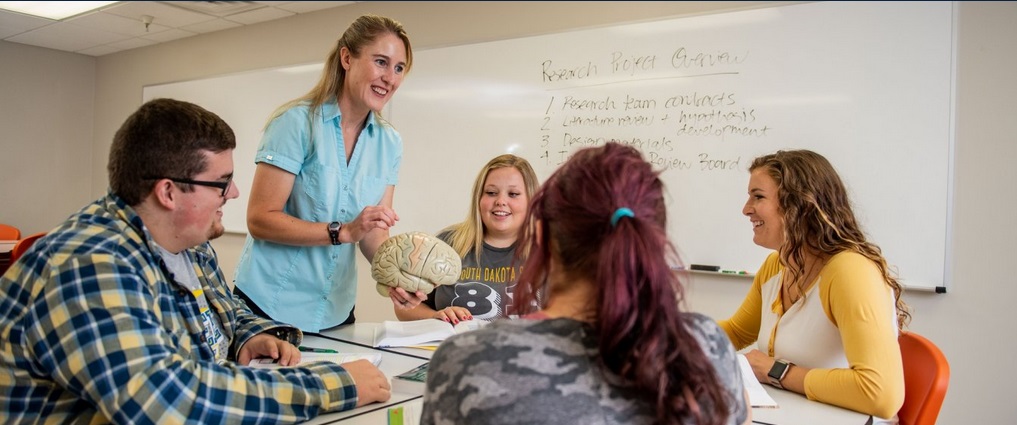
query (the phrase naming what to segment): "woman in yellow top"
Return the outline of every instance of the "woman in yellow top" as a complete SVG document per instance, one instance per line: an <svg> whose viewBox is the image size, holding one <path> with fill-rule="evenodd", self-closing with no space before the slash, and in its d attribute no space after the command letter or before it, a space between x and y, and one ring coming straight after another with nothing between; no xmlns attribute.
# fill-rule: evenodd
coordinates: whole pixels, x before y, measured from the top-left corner
<svg viewBox="0 0 1017 425"><path fill-rule="evenodd" d="M855 218L844 186L831 164L821 155L806 150L778 151L755 159L751 166L747 201L742 211L751 221L755 244L774 250L759 269L749 293L736 313L720 324L736 347L742 349L757 341L757 348L746 354L758 381L805 395L809 398L893 421L904 400L904 379L897 335L911 317L901 297L902 286L891 274L879 248L867 241Z"/></svg>

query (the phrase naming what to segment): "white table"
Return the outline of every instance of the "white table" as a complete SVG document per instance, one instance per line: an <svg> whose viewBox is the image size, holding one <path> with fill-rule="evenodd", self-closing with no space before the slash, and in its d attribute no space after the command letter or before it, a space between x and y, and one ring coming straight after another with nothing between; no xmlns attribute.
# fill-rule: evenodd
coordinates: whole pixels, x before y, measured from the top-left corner
<svg viewBox="0 0 1017 425"><path fill-rule="evenodd" d="M780 406L776 408L752 408L752 423L761 424L788 425L813 425L817 424L830 425L865 425L871 423L871 416L824 403L809 400L803 395L765 385L766 391Z"/></svg>
<svg viewBox="0 0 1017 425"><path fill-rule="evenodd" d="M752 408L752 423L776 425L865 425L871 423L871 416L827 404L811 401L799 394L764 385L767 392L778 404L778 408ZM317 347L332 348L345 352L363 352L380 351L384 357L379 367L389 377L409 370L430 359L433 352L429 350L406 348L376 349L371 347L376 329L381 323L358 323L322 332L320 336L305 336L304 344ZM420 414L422 405L421 394L409 394L393 393L392 399L385 403L377 403L345 412L326 414L306 423L311 424L327 424L340 423L344 425L363 424L386 425L389 407L404 406Z"/></svg>
<svg viewBox="0 0 1017 425"><path fill-rule="evenodd" d="M362 344L355 342L345 342L328 335L324 337L312 335L306 335L301 345L322 348L329 348L344 353L376 352L382 354L382 360L379 365L379 369L390 378L396 375L410 370L428 361L431 353L426 350L413 350L424 352L417 355L402 354L389 350L381 350L370 347L370 339L364 340L368 344ZM369 404L349 411L323 414L304 424L374 424L383 425L388 423L388 409L394 407L413 402L418 415L420 411L422 393L407 393L393 392L391 399L386 402ZM363 328L363 325L352 325L348 327Z"/></svg>

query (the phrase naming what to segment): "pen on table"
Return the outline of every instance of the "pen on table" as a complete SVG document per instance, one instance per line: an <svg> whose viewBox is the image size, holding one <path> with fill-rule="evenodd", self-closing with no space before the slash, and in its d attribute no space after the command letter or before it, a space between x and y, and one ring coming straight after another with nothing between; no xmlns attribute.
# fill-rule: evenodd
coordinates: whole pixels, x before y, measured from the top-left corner
<svg viewBox="0 0 1017 425"><path fill-rule="evenodd" d="M337 354L338 351L330 349L317 348L304 346L299 346L298 348L301 352L324 353L328 353Z"/></svg>

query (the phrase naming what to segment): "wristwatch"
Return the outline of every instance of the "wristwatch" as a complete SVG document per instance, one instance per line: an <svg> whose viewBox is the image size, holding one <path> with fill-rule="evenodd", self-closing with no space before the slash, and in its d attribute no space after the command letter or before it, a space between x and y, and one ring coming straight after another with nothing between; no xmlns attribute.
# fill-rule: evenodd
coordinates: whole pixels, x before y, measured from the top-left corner
<svg viewBox="0 0 1017 425"><path fill-rule="evenodd" d="M339 239L339 231L343 223L336 221L334 221L328 224L328 231L331 241L331 245L340 245L341 243Z"/></svg>
<svg viewBox="0 0 1017 425"><path fill-rule="evenodd" d="M773 365L767 375L769 380L770 384L778 388L783 389L782 382L788 371L793 364L786 360L780 359L776 359Z"/></svg>

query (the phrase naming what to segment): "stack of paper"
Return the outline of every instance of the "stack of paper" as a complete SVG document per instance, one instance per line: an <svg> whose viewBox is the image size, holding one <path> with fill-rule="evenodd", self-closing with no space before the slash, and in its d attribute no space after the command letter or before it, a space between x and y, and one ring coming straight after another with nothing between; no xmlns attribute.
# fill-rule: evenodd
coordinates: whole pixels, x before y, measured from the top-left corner
<svg viewBox="0 0 1017 425"><path fill-rule="evenodd" d="M398 392L416 394L422 394L424 391L427 377L428 363L425 363L417 367L406 372L394 376L391 381L391 387L393 392Z"/></svg>

